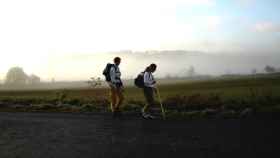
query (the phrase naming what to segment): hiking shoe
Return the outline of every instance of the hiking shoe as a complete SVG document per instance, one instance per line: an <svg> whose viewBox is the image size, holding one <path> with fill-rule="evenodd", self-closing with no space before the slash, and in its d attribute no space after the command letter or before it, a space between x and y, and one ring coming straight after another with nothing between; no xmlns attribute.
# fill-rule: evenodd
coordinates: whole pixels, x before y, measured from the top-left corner
<svg viewBox="0 0 280 158"><path fill-rule="evenodd" d="M142 113L142 117L146 119L153 119L156 118L152 115L148 113Z"/></svg>
<svg viewBox="0 0 280 158"><path fill-rule="evenodd" d="M142 115L143 114L145 113L144 108L141 109L141 110Z"/></svg>

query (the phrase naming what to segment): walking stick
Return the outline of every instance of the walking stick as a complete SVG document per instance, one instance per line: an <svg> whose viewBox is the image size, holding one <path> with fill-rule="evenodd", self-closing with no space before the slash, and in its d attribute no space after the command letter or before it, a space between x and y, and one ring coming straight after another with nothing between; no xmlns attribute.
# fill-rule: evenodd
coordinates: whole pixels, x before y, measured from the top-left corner
<svg viewBox="0 0 280 158"><path fill-rule="evenodd" d="M161 112L162 112L163 119L166 119L165 111L163 106L162 101L158 87L156 87L157 94L161 108Z"/></svg>

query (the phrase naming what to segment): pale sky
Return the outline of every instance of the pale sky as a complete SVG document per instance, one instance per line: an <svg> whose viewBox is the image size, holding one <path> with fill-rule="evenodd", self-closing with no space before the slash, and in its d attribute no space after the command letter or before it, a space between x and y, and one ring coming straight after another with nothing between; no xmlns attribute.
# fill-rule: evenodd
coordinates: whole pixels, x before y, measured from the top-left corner
<svg viewBox="0 0 280 158"><path fill-rule="evenodd" d="M62 57L65 55L69 56L87 53L99 53L111 51L128 50L170 50L174 49L195 50L211 53L236 53L252 53L256 52L261 53L273 52L279 53L280 45L280 17L279 15L280 1L276 0L0 0L0 78L2 79L4 75L11 66L22 66L27 73L35 73L46 79L54 77L59 73L71 74L73 72L66 69L58 70L62 63L68 62ZM59 61L55 57L60 56Z"/></svg>

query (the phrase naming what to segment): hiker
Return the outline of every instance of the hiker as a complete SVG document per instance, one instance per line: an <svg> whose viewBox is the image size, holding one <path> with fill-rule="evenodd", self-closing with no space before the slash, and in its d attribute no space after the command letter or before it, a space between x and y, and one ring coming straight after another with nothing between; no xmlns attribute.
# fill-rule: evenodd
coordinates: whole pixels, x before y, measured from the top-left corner
<svg viewBox="0 0 280 158"><path fill-rule="evenodd" d="M124 99L123 93L124 87L123 89L123 84L121 78L121 73L119 67L119 66L121 62L121 58L119 57L115 57L113 61L114 61L114 64L108 64L103 72L104 76L105 74L106 80L107 82L110 87L111 103L111 108L113 115L113 117L119 116L121 114L120 109L120 107Z"/></svg>
<svg viewBox="0 0 280 158"><path fill-rule="evenodd" d="M147 102L147 105L143 107L141 113L142 111L142 116L145 118L151 118L151 119L155 118L150 112L150 107L154 105L155 105L154 94L154 92L157 93L156 88L156 82L154 78L152 72L153 74L156 70L157 66L156 64L150 64L152 65L148 66L144 72L143 76L144 82L143 90L145 98Z"/></svg>

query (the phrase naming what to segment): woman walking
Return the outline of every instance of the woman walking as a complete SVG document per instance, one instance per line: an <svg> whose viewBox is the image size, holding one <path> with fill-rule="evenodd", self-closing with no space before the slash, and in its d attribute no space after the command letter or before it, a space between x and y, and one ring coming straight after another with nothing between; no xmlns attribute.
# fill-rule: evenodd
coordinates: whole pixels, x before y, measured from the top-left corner
<svg viewBox="0 0 280 158"><path fill-rule="evenodd" d="M121 58L119 57L115 57L114 60L114 64L108 64L103 73L106 76L106 80L110 87L111 104L111 108L113 115L113 117L119 116L121 114L120 109L120 107L124 99L123 92L123 84L121 78L121 73L119 67L119 66L121 62Z"/></svg>
<svg viewBox="0 0 280 158"><path fill-rule="evenodd" d="M151 114L150 110L151 106L154 106L155 104L154 95L154 91L156 94L156 82L153 76L153 74L156 70L157 66L156 64L151 64L151 65L147 67L144 73L144 77L143 75L144 81L144 85L143 90L144 94L147 104L147 105L142 108L142 114L143 118L147 119L149 118L151 119L156 118Z"/></svg>

